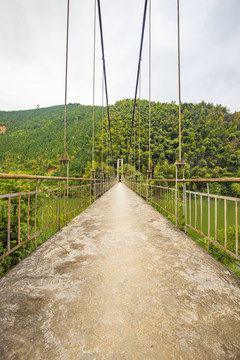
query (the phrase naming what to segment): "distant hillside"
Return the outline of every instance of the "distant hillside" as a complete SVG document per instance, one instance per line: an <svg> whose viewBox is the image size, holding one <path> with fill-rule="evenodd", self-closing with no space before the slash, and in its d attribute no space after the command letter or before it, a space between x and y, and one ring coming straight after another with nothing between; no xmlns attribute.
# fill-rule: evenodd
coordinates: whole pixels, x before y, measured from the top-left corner
<svg viewBox="0 0 240 360"><path fill-rule="evenodd" d="M52 107L25 111L0 112L0 126L4 126L6 129L4 134L0 134L0 172L13 172L22 171L28 173L40 174L53 173L55 169L59 168L59 156L63 156L63 134L64 112L64 106L56 106ZM89 142L92 135L92 106L82 106L78 104L67 105L67 152L71 159L71 176L78 176L83 174L88 160L91 159L91 146ZM96 131L98 131L102 115L102 109L98 107L95 108L96 126Z"/></svg>
<svg viewBox="0 0 240 360"><path fill-rule="evenodd" d="M203 102L198 104L182 104L182 153L183 159L188 163L187 172L187 176L196 177L240 177L240 113L230 114L225 107L219 105L215 106ZM173 165L178 156L178 106L174 104L160 103L151 103L151 140L152 166L155 178L171 178L175 176L175 168ZM114 157L123 157L125 162L127 156L132 117L132 100L123 100L116 103L110 110L113 131L112 132ZM141 171L145 174L148 164L148 118L149 108L147 100L141 101L140 119L141 125L140 137L141 149ZM135 121L135 144L136 166L138 169L139 117L138 104L137 103Z"/></svg>
<svg viewBox="0 0 240 360"><path fill-rule="evenodd" d="M203 102L199 104L182 104L182 152L184 160L188 163L187 176L196 177L221 177L240 176L240 113L230 114L226 108L219 105L215 106ZM59 165L59 156L63 155L63 126L64 106L56 106L47 108L24 111L0 112L0 172L21 172L40 174L52 173L57 174ZM160 103L151 103L151 138L152 166L155 178L174 177L174 163L178 156L178 106L174 104ZM67 152L71 159L70 172L72 176L83 176L88 161L91 161L92 106L84 106L77 104L69 104L67 108ZM126 161L130 136L132 116L132 100L122 100L111 106L110 110L114 158L121 157ZM148 104L147 100L141 100L141 127L140 132L141 154L141 172L146 173L148 158ZM104 146L103 159L105 164L107 155L106 145L107 141L106 125L108 119L104 119L104 127L103 140L101 131L102 107L95 107L96 136L95 143L95 153L96 167L100 165L102 153L102 139ZM138 168L139 118L138 105L137 103L135 121L136 125L135 140L136 167Z"/></svg>

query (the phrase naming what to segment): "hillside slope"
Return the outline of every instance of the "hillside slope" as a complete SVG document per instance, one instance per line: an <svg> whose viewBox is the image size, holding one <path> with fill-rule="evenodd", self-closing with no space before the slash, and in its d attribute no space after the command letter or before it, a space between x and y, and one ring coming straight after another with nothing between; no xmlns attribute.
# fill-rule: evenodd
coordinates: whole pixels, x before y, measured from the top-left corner
<svg viewBox="0 0 240 360"><path fill-rule="evenodd" d="M203 102L199 104L182 104L182 156L188 165L188 172L187 176L196 177L229 177L240 176L240 113L230 114L227 109L219 105L215 106ZM174 177L175 171L173 164L178 157L178 106L174 104L160 103L151 103L151 160L155 178ZM129 147L132 117L132 100L123 100L116 103L110 110L112 122L112 134L114 158L122 157L125 163L129 151ZM145 174L148 164L148 122L149 106L147 101L143 100L140 105L140 145L141 171ZM139 169L138 154L139 156L139 105L137 103L135 119L135 161L137 169ZM133 135L133 146L134 144L134 133ZM134 156L134 149L131 156Z"/></svg>
<svg viewBox="0 0 240 360"><path fill-rule="evenodd" d="M183 159L188 163L187 176L196 177L240 177L240 113L230 114L226 108L219 105L215 106L203 102L199 104L182 104L182 151ZM58 175L59 161L59 156L63 155L63 126L64 106L61 105L47 108L24 111L0 112L0 125L6 133L0 133L0 172L20 172L39 174L53 173ZM151 107L151 150L152 166L155 178L174 177L174 163L178 156L178 108L177 104L157 103L152 102ZM82 176L91 159L92 113L92 106L83 106L79 104L68 104L67 109L67 152L71 159L70 176ZM126 161L129 149L132 115L132 100L127 99L118 102L110 107L114 159L121 157ZM107 155L107 118L104 119L104 126L103 139L101 130L102 116L102 107L95 107L95 153L96 167L100 166L102 155L105 167ZM140 154L141 160L140 169L145 174L148 164L148 117L149 109L147 100L142 100L140 104ZM139 150L139 104L137 104L135 118L135 150L135 160L136 168L139 168L138 158ZM102 144L105 146L102 154Z"/></svg>
<svg viewBox="0 0 240 360"><path fill-rule="evenodd" d="M1 172L14 172L21 171L29 173L40 174L50 173L59 167L59 156L63 156L63 138L64 106L55 106L47 108L24 111L4 112L0 112L0 125L4 125L7 129L5 133L0 135L0 148ZM81 175L84 171L88 160L91 159L91 146L90 141L92 134L92 106L82 106L78 104L68 104L67 109L67 152L71 159L71 176ZM101 122L102 112L101 108L95 107L96 131L98 131Z"/></svg>

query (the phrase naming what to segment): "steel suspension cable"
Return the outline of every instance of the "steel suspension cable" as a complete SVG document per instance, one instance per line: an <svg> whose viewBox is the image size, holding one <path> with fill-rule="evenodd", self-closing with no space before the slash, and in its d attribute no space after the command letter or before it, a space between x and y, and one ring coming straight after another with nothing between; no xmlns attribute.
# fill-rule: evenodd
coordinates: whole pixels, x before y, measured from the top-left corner
<svg viewBox="0 0 240 360"><path fill-rule="evenodd" d="M136 162L136 148L135 150L136 144L136 138L135 123L135 118L134 120L134 137L133 152L133 162L134 170L134 174L135 176Z"/></svg>
<svg viewBox="0 0 240 360"><path fill-rule="evenodd" d="M177 0L177 12L178 30L178 81L179 99L179 161L180 163L182 159L181 148L181 89L180 64L180 17L179 4L179 0Z"/></svg>
<svg viewBox="0 0 240 360"><path fill-rule="evenodd" d="M140 136L141 128L141 68L140 68L139 85L139 172L141 172L141 151L140 153L141 147L140 149L141 143L141 134Z"/></svg>
<svg viewBox="0 0 240 360"><path fill-rule="evenodd" d="M95 123L94 125L95 109L95 73L96 51L96 0L94 0L94 30L93 49L93 113L92 132L92 171L94 168L94 152L95 138L94 130Z"/></svg>
<svg viewBox="0 0 240 360"><path fill-rule="evenodd" d="M132 177L132 148L130 148L130 177Z"/></svg>
<svg viewBox="0 0 240 360"><path fill-rule="evenodd" d="M128 162L129 157L130 149L132 145L132 140L133 128L135 112L136 103L138 86L140 70L141 63L142 57L142 53L144 34L145 28L146 16L148 0L145 0L144 10L142 26L142 31L141 36L140 47L138 64L137 77L135 91L135 96L133 106L132 122L131 127L130 142L128 154L127 159Z"/></svg>
<svg viewBox="0 0 240 360"><path fill-rule="evenodd" d="M106 126L107 134L107 169L108 171L109 163L109 129L108 122Z"/></svg>
<svg viewBox="0 0 240 360"><path fill-rule="evenodd" d="M104 75L102 70L102 148L101 163L101 169L103 172L103 156L104 146L103 131L103 127L104 111Z"/></svg>
<svg viewBox="0 0 240 360"><path fill-rule="evenodd" d="M66 44L66 54L65 73L65 101L64 120L64 159L66 159L66 123L67 105L67 92L68 74L68 46L69 40L68 42L69 36L69 14L70 0L68 0L67 5L67 25Z"/></svg>
<svg viewBox="0 0 240 360"><path fill-rule="evenodd" d="M98 6L99 23L100 31L101 42L102 54L103 68L104 74L105 90L106 102L108 119L109 135L110 139L110 143L112 159L112 165L114 164L113 153L112 145L111 128L110 115L109 111L108 92L107 87L106 68L105 60L104 49L103 35L102 22L101 9L100 0L97 0Z"/></svg>
<svg viewBox="0 0 240 360"><path fill-rule="evenodd" d="M149 160L148 169L150 172L151 168L151 0L149 0Z"/></svg>

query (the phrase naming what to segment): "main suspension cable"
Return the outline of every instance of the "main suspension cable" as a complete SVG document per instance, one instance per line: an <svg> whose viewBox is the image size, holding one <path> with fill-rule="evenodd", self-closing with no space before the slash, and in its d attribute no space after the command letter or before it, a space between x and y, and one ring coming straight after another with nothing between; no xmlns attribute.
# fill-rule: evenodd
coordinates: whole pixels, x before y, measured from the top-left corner
<svg viewBox="0 0 240 360"><path fill-rule="evenodd" d="M137 77L135 91L135 96L133 106L132 122L131 127L130 142L128 154L127 159L128 162L129 157L130 149L132 145L132 140L133 130L135 111L136 103L138 86L140 70L141 63L142 57L142 53L144 34L145 28L146 16L148 0L145 0L144 10L142 26L142 31L141 36L140 47L138 64Z"/></svg>
<svg viewBox="0 0 240 360"><path fill-rule="evenodd" d="M101 42L102 54L103 68L104 74L105 90L106 102L108 119L109 133L111 150L112 158L112 165L114 165L113 151L112 146L111 128L110 115L109 111L108 92L107 87L106 68L105 60L104 49L103 35L102 24L102 20L101 11L100 0L97 1L98 5L98 10L99 20L100 32Z"/></svg>
<svg viewBox="0 0 240 360"><path fill-rule="evenodd" d="M133 144L134 142L133 147L133 163L134 169L133 167L134 175L135 177L136 162L136 135L135 122L135 118L134 120L134 139Z"/></svg>
<svg viewBox="0 0 240 360"><path fill-rule="evenodd" d="M95 107L95 61L96 55L95 57L96 49L96 0L94 0L94 32L93 51L93 113L92 132L92 171L94 168L94 146L95 141L94 126L95 125L94 123L95 111L94 113Z"/></svg>
<svg viewBox="0 0 240 360"><path fill-rule="evenodd" d="M68 52L69 34L69 10L70 0L68 0L67 7L67 25L66 44L66 54L65 73L65 101L64 120L64 161L66 158L66 122L67 104L67 91L68 73Z"/></svg>
<svg viewBox="0 0 240 360"><path fill-rule="evenodd" d="M103 132L103 128L104 112L104 74L102 69L102 147L101 164L101 169L103 173L103 157L104 145Z"/></svg>
<svg viewBox="0 0 240 360"><path fill-rule="evenodd" d="M139 85L139 168L138 168L141 175L141 68L140 68Z"/></svg>
<svg viewBox="0 0 240 360"><path fill-rule="evenodd" d="M178 81L179 99L179 162L183 161L182 160L181 147L181 89L180 64L180 17L179 4L179 0L177 0L177 12L178 30Z"/></svg>
<svg viewBox="0 0 240 360"><path fill-rule="evenodd" d="M151 0L149 0L149 159L148 170L151 171Z"/></svg>

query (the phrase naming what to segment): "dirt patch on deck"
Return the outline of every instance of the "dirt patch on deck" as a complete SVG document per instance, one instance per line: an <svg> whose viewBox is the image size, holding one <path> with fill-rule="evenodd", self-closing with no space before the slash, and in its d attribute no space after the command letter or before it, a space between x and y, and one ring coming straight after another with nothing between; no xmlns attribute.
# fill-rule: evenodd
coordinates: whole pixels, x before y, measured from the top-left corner
<svg viewBox="0 0 240 360"><path fill-rule="evenodd" d="M59 265L55 266L54 271L55 269L55 274L61 275L69 273L74 273L78 271L83 266L83 262L88 260L89 258L90 257L86 255L82 255L75 258L75 261L68 261L64 262Z"/></svg>

